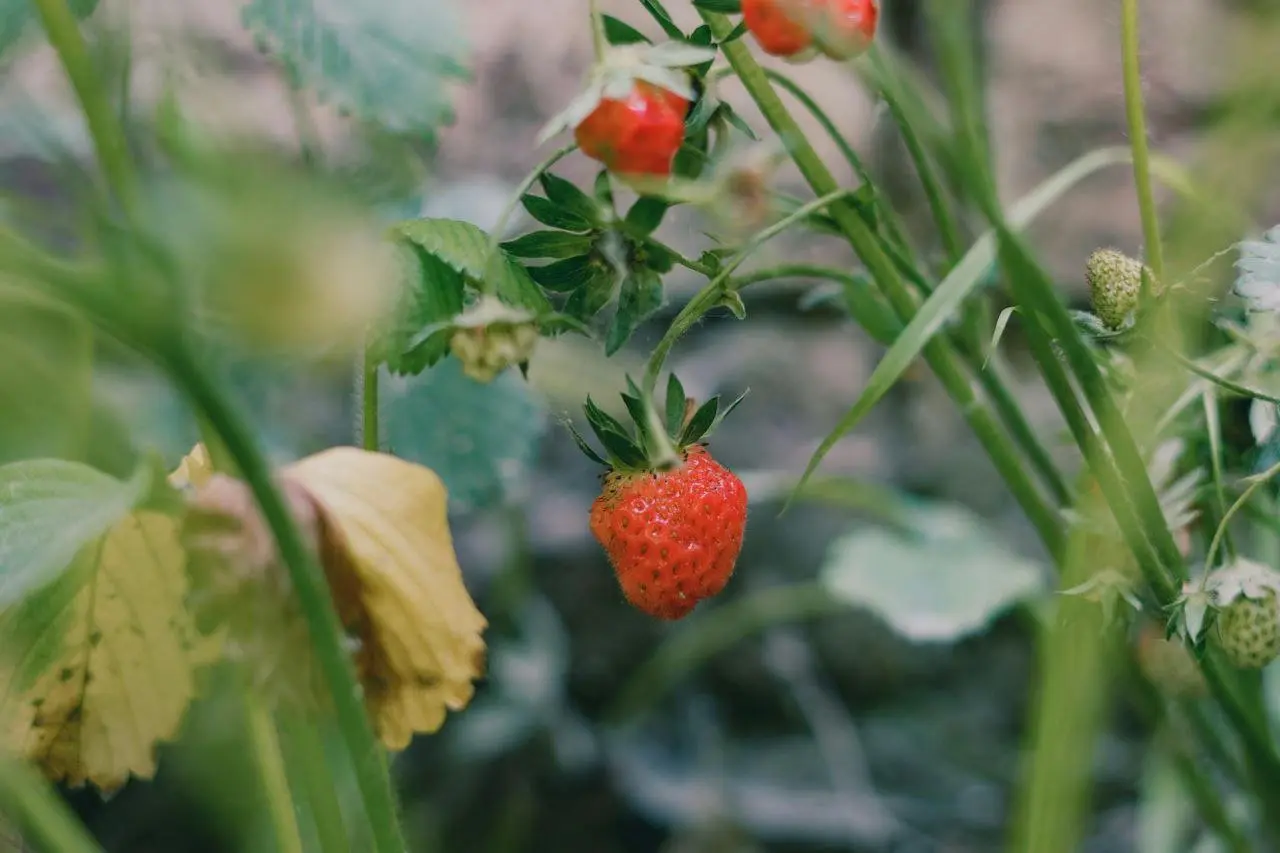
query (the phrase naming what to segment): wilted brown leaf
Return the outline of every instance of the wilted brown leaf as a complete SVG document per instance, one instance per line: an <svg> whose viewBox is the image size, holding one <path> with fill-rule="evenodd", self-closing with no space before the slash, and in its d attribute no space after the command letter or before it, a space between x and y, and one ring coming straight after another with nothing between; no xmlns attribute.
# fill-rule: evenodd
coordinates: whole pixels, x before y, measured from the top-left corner
<svg viewBox="0 0 1280 853"><path fill-rule="evenodd" d="M366 692L366 700L381 740L392 750L406 747L415 732L434 732L442 725L447 711L463 709L473 695L473 681L483 673L485 646L481 635L487 623L467 593L453 547L446 511L447 495L441 480L428 468L385 454L341 446L310 457L284 469L283 476L306 489L321 511L324 562L343 623L362 642L355 661Z"/></svg>

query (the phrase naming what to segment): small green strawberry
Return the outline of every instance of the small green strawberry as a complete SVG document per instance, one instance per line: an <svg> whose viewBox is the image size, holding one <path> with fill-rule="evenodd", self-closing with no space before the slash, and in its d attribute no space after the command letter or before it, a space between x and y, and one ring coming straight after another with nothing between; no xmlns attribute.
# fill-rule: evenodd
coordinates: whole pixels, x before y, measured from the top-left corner
<svg viewBox="0 0 1280 853"><path fill-rule="evenodd" d="M450 340L450 350L461 364L466 375L477 382L488 383L509 366L526 363L530 358L539 338L536 319L532 313L510 306L491 296L485 296L465 312L452 320L454 331Z"/></svg>
<svg viewBox="0 0 1280 853"><path fill-rule="evenodd" d="M1211 637L1232 664L1243 669L1261 669L1280 655L1280 573L1263 564L1243 558L1211 573L1203 581L1187 583L1179 603L1182 610L1182 628L1193 643L1197 642L1210 614L1213 618Z"/></svg>
<svg viewBox="0 0 1280 853"><path fill-rule="evenodd" d="M1262 669L1280 654L1280 604L1274 591L1268 591L1261 599L1253 599L1241 596L1219 611L1216 625L1215 640L1232 664L1243 669Z"/></svg>
<svg viewBox="0 0 1280 853"><path fill-rule="evenodd" d="M1138 307L1141 294L1144 264L1113 249L1101 249L1094 252L1089 258L1086 265L1086 279L1090 292L1094 312L1108 329L1115 330L1125 325L1133 311ZM1149 279L1154 281L1148 268L1147 273Z"/></svg>

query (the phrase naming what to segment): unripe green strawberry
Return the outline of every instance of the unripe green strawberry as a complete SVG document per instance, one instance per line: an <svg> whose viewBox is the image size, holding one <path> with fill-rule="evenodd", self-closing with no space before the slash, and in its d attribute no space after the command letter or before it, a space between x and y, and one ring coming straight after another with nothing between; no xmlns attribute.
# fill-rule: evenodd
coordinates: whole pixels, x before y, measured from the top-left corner
<svg viewBox="0 0 1280 853"><path fill-rule="evenodd" d="M1131 313L1138 307L1141 292L1144 264L1113 249L1096 250L1089 258L1086 267L1086 281L1089 288L1094 312L1107 328L1115 330L1122 327Z"/></svg>
<svg viewBox="0 0 1280 853"><path fill-rule="evenodd" d="M488 383L510 366L527 362L531 356L539 337L534 315L526 311L508 305L493 297L486 296L453 321L454 332L450 340L451 351L461 364L466 375L479 383Z"/></svg>
<svg viewBox="0 0 1280 853"><path fill-rule="evenodd" d="M1262 597L1255 599L1241 595L1219 611L1216 624L1215 639L1222 650L1233 665L1245 669L1259 669L1266 666L1280 654L1280 604L1274 591L1268 590Z"/></svg>

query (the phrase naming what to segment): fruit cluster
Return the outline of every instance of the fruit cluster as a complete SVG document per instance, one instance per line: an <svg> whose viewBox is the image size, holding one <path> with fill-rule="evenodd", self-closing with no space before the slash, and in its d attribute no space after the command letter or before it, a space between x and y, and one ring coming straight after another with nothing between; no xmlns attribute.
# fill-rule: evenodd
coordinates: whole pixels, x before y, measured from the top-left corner
<svg viewBox="0 0 1280 853"><path fill-rule="evenodd" d="M766 53L796 61L810 59L817 53L842 61L857 57L870 47L878 25L879 11L877 0L742 0L742 12L745 26Z"/></svg>

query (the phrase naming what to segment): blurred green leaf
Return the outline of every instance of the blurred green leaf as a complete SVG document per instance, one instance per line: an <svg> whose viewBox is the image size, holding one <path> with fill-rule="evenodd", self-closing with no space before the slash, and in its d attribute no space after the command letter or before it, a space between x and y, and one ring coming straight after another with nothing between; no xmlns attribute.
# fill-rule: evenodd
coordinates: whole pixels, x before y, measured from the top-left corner
<svg viewBox="0 0 1280 853"><path fill-rule="evenodd" d="M693 5L698 9L721 14L737 14L741 13L741 4L740 0L693 0Z"/></svg>
<svg viewBox="0 0 1280 853"><path fill-rule="evenodd" d="M470 223L458 220L424 218L400 223L397 227L398 233L418 246L425 252L443 262L476 284L486 279L499 297L510 304L526 308L537 314L548 312L552 306L522 265L512 259L499 248L489 259L489 237L483 230Z"/></svg>
<svg viewBox="0 0 1280 853"><path fill-rule="evenodd" d="M981 630L1009 607L1043 593L1046 587L1040 566L1006 549L999 536L974 514L958 507L942 505L920 505L909 520L911 532L892 531L877 527L864 528L834 542L820 577L831 594L851 604L872 610L900 635L915 642L952 642Z"/></svg>
<svg viewBox="0 0 1280 853"><path fill-rule="evenodd" d="M573 232L586 232L592 230L593 222L581 215L546 198L529 194L521 197L521 202L527 212L537 221L552 228Z"/></svg>
<svg viewBox="0 0 1280 853"><path fill-rule="evenodd" d="M661 307L663 292L661 277L655 272L647 269L632 270L622 283L618 307L606 338L605 348L606 356L613 355L627 342L637 327Z"/></svg>
<svg viewBox="0 0 1280 853"><path fill-rule="evenodd" d="M542 230L529 233L502 244L502 248L512 257L535 259L539 258L560 259L577 257L588 252L592 245L591 236L560 231Z"/></svg>
<svg viewBox="0 0 1280 853"><path fill-rule="evenodd" d="M389 369L395 374L416 374L438 362L448 352L449 330L434 327L446 323L463 311L465 287L463 273L416 244L405 242L400 255L405 283L399 308L395 313L392 325L375 345L375 355L385 361Z"/></svg>
<svg viewBox="0 0 1280 853"><path fill-rule="evenodd" d="M413 0L373 0L357 3L334 0L251 0L241 9L242 22L264 49L271 51L300 82L361 119L398 133L427 133L452 118L445 85L452 79L465 79L462 32L451 3L418 3Z"/></svg>
<svg viewBox="0 0 1280 853"><path fill-rule="evenodd" d="M492 383L480 384L465 376L456 360L450 359L412 379L384 377L380 403L387 450L398 456L431 467L446 484L452 509L470 510L518 500L524 488L548 422L545 407L518 375L509 371L498 376Z"/></svg>
<svg viewBox="0 0 1280 853"><path fill-rule="evenodd" d="M81 463L52 459L18 461L0 468L0 609L10 606L43 587L71 566L78 553L128 515L144 496L150 482L145 469L128 481L117 480Z"/></svg>
<svg viewBox="0 0 1280 853"><path fill-rule="evenodd" d="M646 43L650 41L645 35L630 25L611 15L603 15L603 19L606 39L610 44L618 46L639 43Z"/></svg>
<svg viewBox="0 0 1280 853"><path fill-rule="evenodd" d="M7 298L0 287L0 464L21 459L49 456L83 458L89 438L87 429L91 405L91 370L88 330L64 311L19 298Z"/></svg>
<svg viewBox="0 0 1280 853"><path fill-rule="evenodd" d="M601 263L600 259L591 256L583 255L562 260L543 266L529 268L528 272L537 283L549 290L560 292L570 292L586 286L603 271L608 271L608 265Z"/></svg>
<svg viewBox="0 0 1280 853"><path fill-rule="evenodd" d="M35 7L31 0L0 0L0 60L4 59L6 54L32 32L38 24L38 17L35 13ZM99 0L67 0L67 6L75 17L80 20L88 18L97 8Z"/></svg>
<svg viewBox="0 0 1280 853"><path fill-rule="evenodd" d="M895 341L871 375L862 394L812 456L797 486L798 492L833 446L858 424L893 386L933 338L960 310L965 300L983 280L985 271L996 258L997 244L995 232L988 231L970 249L938 286ZM1079 158L1049 178L1012 207L1008 219L1011 227L1025 227L1055 201L1086 177L1105 167L1130 162L1128 149L1108 148L1094 151Z"/></svg>

